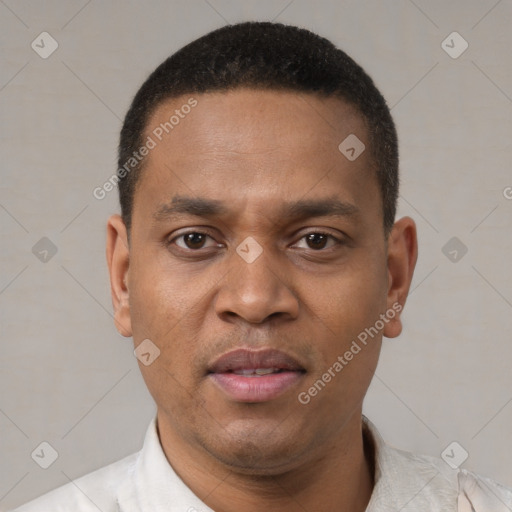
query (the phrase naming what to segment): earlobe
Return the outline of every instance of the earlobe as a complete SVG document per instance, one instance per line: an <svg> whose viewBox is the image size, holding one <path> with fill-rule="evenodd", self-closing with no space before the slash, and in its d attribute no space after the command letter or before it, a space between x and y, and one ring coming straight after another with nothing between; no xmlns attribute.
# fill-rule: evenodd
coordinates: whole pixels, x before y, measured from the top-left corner
<svg viewBox="0 0 512 512"><path fill-rule="evenodd" d="M391 338L399 336L402 330L402 323L400 317L402 311L404 307L412 279L418 255L417 232L414 220L409 217L404 217L395 223L388 239L388 257L387 261L388 269L388 283L387 306L388 311L393 311L395 314L386 325L383 333L386 337Z"/></svg>
<svg viewBox="0 0 512 512"><path fill-rule="evenodd" d="M120 334L126 337L132 336L131 322L129 300L129 282L128 278L129 262L129 247L126 227L122 219L119 215L113 215L108 219L107 226L107 233L106 254L110 277L111 289L111 294L114 311L114 319L116 327Z"/></svg>

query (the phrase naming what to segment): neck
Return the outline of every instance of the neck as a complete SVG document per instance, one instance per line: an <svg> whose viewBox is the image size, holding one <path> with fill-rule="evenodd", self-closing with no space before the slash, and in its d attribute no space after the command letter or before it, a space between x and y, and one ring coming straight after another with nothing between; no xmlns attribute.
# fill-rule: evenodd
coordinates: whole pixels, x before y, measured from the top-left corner
<svg viewBox="0 0 512 512"><path fill-rule="evenodd" d="M373 450L371 438L363 438L361 414L354 414L333 443L315 452L308 460L303 460L292 469L270 475L245 474L226 466L199 447L190 445L179 438L159 415L159 433L162 446L168 460L174 470L190 489L208 506L217 512L260 512L265 509L286 512L301 510L353 512L365 512L373 489Z"/></svg>

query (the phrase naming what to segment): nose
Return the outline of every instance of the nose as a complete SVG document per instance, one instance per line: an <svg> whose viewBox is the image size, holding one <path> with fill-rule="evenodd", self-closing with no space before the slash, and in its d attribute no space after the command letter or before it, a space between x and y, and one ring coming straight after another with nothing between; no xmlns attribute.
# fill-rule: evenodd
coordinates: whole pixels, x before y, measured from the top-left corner
<svg viewBox="0 0 512 512"><path fill-rule="evenodd" d="M286 273L276 260L271 261L270 251L264 250L256 260L249 263L236 253L232 255L233 260L230 264L231 271L227 273L219 288L215 305L216 313L225 320L242 319L247 323L258 324L280 317L289 320L297 317L299 309L298 300L290 287Z"/></svg>

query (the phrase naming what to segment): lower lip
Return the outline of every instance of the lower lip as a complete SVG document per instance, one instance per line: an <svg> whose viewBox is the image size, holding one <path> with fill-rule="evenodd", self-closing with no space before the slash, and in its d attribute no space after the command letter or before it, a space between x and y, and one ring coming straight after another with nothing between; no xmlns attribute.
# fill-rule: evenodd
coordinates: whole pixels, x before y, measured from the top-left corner
<svg viewBox="0 0 512 512"><path fill-rule="evenodd" d="M225 393L230 399L240 402L265 402L276 398L281 395L297 383L304 374L298 371L287 371L278 373L261 376L253 376L249 377L232 373L213 373L209 375L213 380Z"/></svg>

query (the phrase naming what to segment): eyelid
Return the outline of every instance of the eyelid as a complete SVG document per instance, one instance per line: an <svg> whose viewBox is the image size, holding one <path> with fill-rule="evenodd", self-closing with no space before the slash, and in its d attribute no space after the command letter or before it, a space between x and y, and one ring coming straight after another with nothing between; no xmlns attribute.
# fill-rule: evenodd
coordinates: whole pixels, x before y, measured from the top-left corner
<svg viewBox="0 0 512 512"><path fill-rule="evenodd" d="M203 228L199 229L191 229L187 231L178 234L174 234L171 238L166 238L166 245L169 245L177 240L177 239L181 239L186 236L190 234L197 234L204 235L210 238L215 241L214 236ZM181 250L193 252L198 252L205 247L203 247L194 251L193 249L177 246ZM217 247L219 244L217 241Z"/></svg>
<svg viewBox="0 0 512 512"><path fill-rule="evenodd" d="M335 235L325 228L321 228L309 227L307 232L303 232L298 238L294 245L301 241L306 237L312 234L317 234L326 236L334 241L334 245L329 248L316 250L310 249L312 251L320 253L328 251L328 250L346 243L345 239L345 235ZM178 234L174 234L172 238L166 238L166 244L167 246L179 239L188 235L189 234L199 234L204 235L216 241L214 236L204 228L197 228L195 229L190 229L184 232ZM199 252L205 248L204 246L196 250L183 247L175 244L180 250L191 252ZM217 243L217 247L222 244ZM298 236L298 232L294 237Z"/></svg>
<svg viewBox="0 0 512 512"><path fill-rule="evenodd" d="M318 250L310 249L311 250L318 253L325 252L337 246L345 244L344 235L334 235L329 231L325 229L321 228L309 228L309 230L300 235L297 241L294 245L301 241L306 237L312 234L322 235L327 237L334 241L334 245L328 248Z"/></svg>

